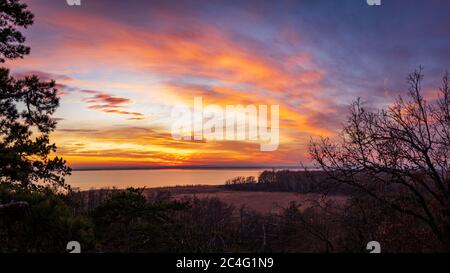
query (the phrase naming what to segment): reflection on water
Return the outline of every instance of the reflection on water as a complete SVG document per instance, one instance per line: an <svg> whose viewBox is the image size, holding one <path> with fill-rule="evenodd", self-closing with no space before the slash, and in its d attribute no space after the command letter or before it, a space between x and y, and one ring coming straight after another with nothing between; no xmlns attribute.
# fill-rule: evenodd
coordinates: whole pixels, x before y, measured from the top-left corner
<svg viewBox="0 0 450 273"><path fill-rule="evenodd" d="M264 170L260 169L171 169L165 169L163 170L107 170L85 171L73 171L71 176L67 178L66 182L73 187L85 190L93 188L110 188L145 187L147 188L182 185L217 185L224 184L226 180L239 176L257 176Z"/></svg>

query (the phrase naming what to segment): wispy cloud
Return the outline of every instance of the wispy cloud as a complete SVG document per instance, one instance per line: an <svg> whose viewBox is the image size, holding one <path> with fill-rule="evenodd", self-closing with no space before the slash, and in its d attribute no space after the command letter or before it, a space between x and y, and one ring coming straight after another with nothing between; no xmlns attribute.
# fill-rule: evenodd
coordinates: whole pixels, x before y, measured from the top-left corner
<svg viewBox="0 0 450 273"><path fill-rule="evenodd" d="M116 114L134 116L130 119L143 119L144 117L143 113L129 111L123 109L126 109L128 105L132 103L130 99L126 98L118 97L112 95L105 92L90 90L80 90L81 93L92 95L89 97L82 100L88 104L90 104L88 108L101 111L105 113L111 113Z"/></svg>
<svg viewBox="0 0 450 273"><path fill-rule="evenodd" d="M58 96L63 96L69 92L77 90L77 89L69 85L74 79L66 75L46 72L38 70L26 70L13 71L12 76L16 78L22 79L27 77L36 76L41 80L46 81L55 81L55 87L58 91Z"/></svg>

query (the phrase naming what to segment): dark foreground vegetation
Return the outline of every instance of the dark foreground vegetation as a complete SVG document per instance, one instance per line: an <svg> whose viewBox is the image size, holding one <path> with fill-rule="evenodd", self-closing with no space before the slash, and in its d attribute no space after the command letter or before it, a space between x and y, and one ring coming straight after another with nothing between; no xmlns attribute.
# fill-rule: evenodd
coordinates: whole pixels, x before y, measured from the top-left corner
<svg viewBox="0 0 450 273"><path fill-rule="evenodd" d="M104 190L67 194L56 194L50 190L32 193L3 184L0 193L0 199L4 204L16 200L23 200L28 206L1 214L0 231L0 251L5 252L64 252L67 242L74 240L81 242L83 252L104 252L333 252L364 252L366 243L374 239L381 240L385 251L431 251L436 250L430 237L417 223L400 221L399 215L388 211L375 211L367 200L354 199L347 205L318 200L315 205L302 210L299 203L293 203L278 214L260 214L244 208L236 208L216 198L173 200L167 192L155 192L151 196L145 197L142 189L129 189L124 191Z"/></svg>
<svg viewBox="0 0 450 273"><path fill-rule="evenodd" d="M279 213L257 213L244 207L237 208L216 198L196 198L174 199L166 192L155 192L147 197L141 188L118 191L103 190L81 193L72 191L63 178L71 171L62 158L53 156L56 146L50 142L50 134L56 127L56 121L52 116L59 104L57 85L52 81L43 81L36 76L15 79L7 68L0 68L0 252L64 252L68 241L80 241L83 252L362 252L369 241L380 241L383 252L450 252L450 98L449 75L444 75L439 94L429 102L422 97L422 69L417 70L408 77L408 99L400 98L387 108L377 111L367 111L360 99L351 105L350 113L341 133L336 139L325 138L312 141L310 145L310 155L322 172L263 172L259 178L237 178L228 182L224 187L231 190L260 191L291 191L301 193L315 192L324 195L347 195L346 202L337 202L327 198L319 198L307 206L293 202ZM18 29L30 26L33 22L33 15L19 0L0 0L0 63L27 56L31 49L25 45L25 38Z"/></svg>
<svg viewBox="0 0 450 273"><path fill-rule="evenodd" d="M0 217L0 252L65 252L67 242L74 240L80 242L83 252L365 252L366 243L375 239L382 244L384 252L426 252L441 251L441 245L421 222L389 209L382 208L375 202L361 195L349 196L348 202L335 202L328 198L319 199L305 207L300 203L293 202L279 213L258 213L245 207L238 208L224 202L217 198L185 198L179 201L172 198L169 191L160 191L152 190L149 195L142 189L112 190L93 190L86 192L72 192L68 194L58 194L51 190L32 192L5 184L0 187L0 202L6 204L18 199L28 205L22 207L18 206L13 210L4 210ZM301 175L294 172L293 177ZM289 172L283 171L284 176Z"/></svg>

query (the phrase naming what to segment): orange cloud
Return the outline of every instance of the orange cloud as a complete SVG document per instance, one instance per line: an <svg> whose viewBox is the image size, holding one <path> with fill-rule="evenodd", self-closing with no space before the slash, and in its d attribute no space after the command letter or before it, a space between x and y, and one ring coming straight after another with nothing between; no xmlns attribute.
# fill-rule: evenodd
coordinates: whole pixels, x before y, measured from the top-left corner
<svg viewBox="0 0 450 273"><path fill-rule="evenodd" d="M69 56L76 56L73 60L73 65L82 62L78 67L101 65L123 67L145 71L173 77L186 75L212 79L231 84L247 84L273 92L301 92L302 87L318 84L323 77L323 72L309 67L311 63L311 57L304 53L300 53L294 56L287 56L285 61L273 57L267 56L255 49L242 47L238 41L216 28L206 24L195 24L193 35L183 34L168 31L164 32L153 31L142 27L133 27L100 17L82 14L75 15L68 12L61 12L55 15L46 17L46 22L71 34L70 38L59 39L57 47L48 58L54 58L56 62ZM33 57L23 62L36 65L37 61ZM172 22L176 25L178 19L174 17ZM293 70L291 65L295 65L297 69ZM80 60L79 56L85 57Z"/></svg>
<svg viewBox="0 0 450 273"><path fill-rule="evenodd" d="M275 153L265 153L259 151L259 144L254 142L230 141L207 141L195 142L174 140L171 135L165 132L145 127L127 127L91 130L83 129L66 129L58 130L55 134L59 144L58 154L62 156L74 167L82 167L91 164L104 164L103 166L110 164L141 166L149 165L154 166L210 165L239 164L285 164L292 163L292 148L282 147ZM301 154L297 154L296 158L301 158Z"/></svg>

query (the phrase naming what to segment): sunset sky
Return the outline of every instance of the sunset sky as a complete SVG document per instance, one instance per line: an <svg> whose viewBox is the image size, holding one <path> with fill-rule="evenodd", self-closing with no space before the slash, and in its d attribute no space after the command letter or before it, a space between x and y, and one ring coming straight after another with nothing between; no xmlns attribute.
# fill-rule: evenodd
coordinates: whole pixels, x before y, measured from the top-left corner
<svg viewBox="0 0 450 273"><path fill-rule="evenodd" d="M58 152L75 168L87 168L145 166L222 166L297 165L301 162L308 164L307 145L311 137L335 135L344 120L348 105L359 96L370 108L386 105L406 90L406 75L422 64L425 69L427 94L431 96L445 70L450 68L450 1L419 1L384 0L381 7L368 6L365 0L243 1L213 1L83 0L80 7L69 7L64 0L26 0L35 17L35 24L24 32L32 53L23 60L10 61L6 64L16 76L36 74L45 79L54 79L60 88L61 104L55 116L60 122L51 139L58 145ZM261 153L259 143L244 141L181 141L172 139L170 114L173 106L180 103L192 105L195 96L202 96L205 104L280 104L280 144L277 151Z"/></svg>

